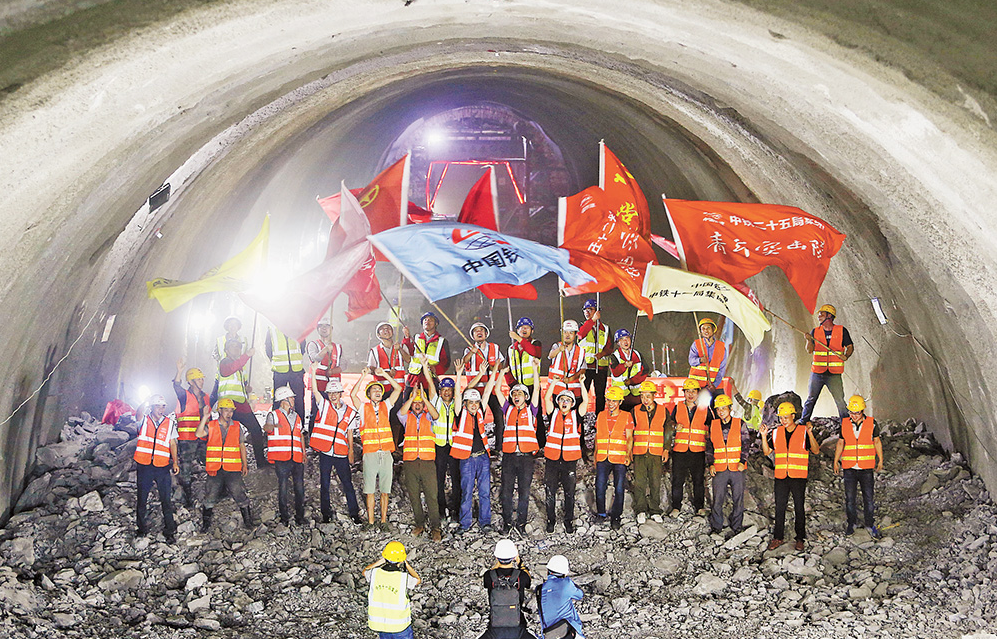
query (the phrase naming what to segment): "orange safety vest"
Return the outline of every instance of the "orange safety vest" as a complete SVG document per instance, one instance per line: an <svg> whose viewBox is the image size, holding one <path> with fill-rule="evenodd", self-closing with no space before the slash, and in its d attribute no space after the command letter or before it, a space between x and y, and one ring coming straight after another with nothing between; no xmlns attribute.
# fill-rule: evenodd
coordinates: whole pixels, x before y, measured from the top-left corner
<svg viewBox="0 0 997 639"><path fill-rule="evenodd" d="M334 456L341 457L347 456L349 451L349 442L347 437L348 427L355 414L354 409L348 405L344 404L343 420L339 420L338 414L331 401L326 401L318 420L314 423L309 439L309 446L318 451L326 453L332 450Z"/></svg>
<svg viewBox="0 0 997 639"><path fill-rule="evenodd" d="M840 460L843 468L853 468L857 465L860 470L873 469L875 465L876 452L873 437L874 426L872 417L866 416L861 425L858 437L855 435L853 422L847 417L842 420L841 429L841 435L845 443Z"/></svg>
<svg viewBox="0 0 997 639"><path fill-rule="evenodd" d="M468 418L471 413L467 410L462 410L459 422L455 431L451 447L451 456L456 459L462 460L470 457L473 444L472 420ZM477 428L485 448L486 454L490 455L490 450L487 436L485 432L484 417L483 413L480 409L477 413Z"/></svg>
<svg viewBox="0 0 997 639"><path fill-rule="evenodd" d="M596 461L609 461L614 464L629 464L629 456L628 435L631 435L634 429L632 414L621 410L614 418L611 426L609 422L610 418L609 411L605 410L598 415L595 443L595 455Z"/></svg>
<svg viewBox="0 0 997 639"><path fill-rule="evenodd" d="M698 406L690 424L686 403L682 402L676 407L676 420L679 425L676 434L673 448L673 452L700 452L705 450L705 445L707 429L706 425L707 409Z"/></svg>
<svg viewBox="0 0 997 639"><path fill-rule="evenodd" d="M503 433L503 444L502 449L503 453L515 453L518 446L519 452L530 453L540 450L536 435L536 426L534 413L530 404L525 404L522 410L511 404L505 414L505 423Z"/></svg>
<svg viewBox="0 0 997 639"><path fill-rule="evenodd" d="M234 421L229 425L223 443L220 421L213 420L208 423L208 432L206 452L206 471L208 475L215 476L219 470L238 472L242 472L242 460L240 448L241 434L241 427L239 423Z"/></svg>
<svg viewBox="0 0 997 639"><path fill-rule="evenodd" d="M581 371L585 360L583 350L578 344L574 344L569 351L561 351L552 363L548 375L554 386L553 396L565 389L571 391L578 399L581 395L581 383L577 380L569 382L563 381L566 377Z"/></svg>
<svg viewBox="0 0 997 639"><path fill-rule="evenodd" d="M808 474L809 454L807 447L807 435L805 426L797 426L789 438L788 446L784 426L779 426L775 432L774 439L775 461L775 475L776 479L793 478L807 478Z"/></svg>
<svg viewBox="0 0 997 639"><path fill-rule="evenodd" d="M268 462L283 461L291 460L302 464L304 457L304 447L301 429L301 418L296 414L293 428L282 410L273 411L277 414L277 427L268 433L267 456Z"/></svg>
<svg viewBox="0 0 997 639"><path fill-rule="evenodd" d="M317 390L321 393L325 393L328 382L332 379L341 380L340 376L331 377L329 371L339 365L339 355L340 349L338 345L334 343L326 344L320 339L315 340L320 345L320 350L328 346L332 346L330 353L324 356L320 362L314 367L314 380Z"/></svg>
<svg viewBox="0 0 997 639"><path fill-rule="evenodd" d="M394 379L400 383L404 383L406 372L403 362L401 348L397 346L393 346L390 353L385 349L384 345L379 343L371 351L378 367L391 374ZM385 382L387 380L379 376L374 375L375 380Z"/></svg>
<svg viewBox="0 0 997 639"><path fill-rule="evenodd" d="M485 342L484 357L482 355L480 347L473 349L469 347L465 347L465 355L469 352L473 353L465 371L466 382L469 383L484 367L485 373L477 387L472 387L480 389L486 385L487 379L488 369L496 363L499 359L499 348L496 344L489 342Z"/></svg>
<svg viewBox="0 0 997 639"><path fill-rule="evenodd" d="M665 406L657 405L652 420L648 421L647 413L643 408L643 404L634 408L632 412L635 423L633 438L633 451L634 455L651 453L650 454L664 457L664 427L667 411Z"/></svg>
<svg viewBox="0 0 997 639"><path fill-rule="evenodd" d="M198 401L197 397L188 387L184 404L182 407L178 401L177 413L178 439L181 441L193 441L197 440L195 433L201 419L201 412L202 402Z"/></svg>
<svg viewBox="0 0 997 639"><path fill-rule="evenodd" d="M835 323L832 327L831 339L829 344L824 343L826 333L823 328L819 326L814 329L814 347L811 371L815 373L823 373L828 372L840 375L844 370L844 360L830 351L843 352L843 326ZM820 339L816 338L819 333Z"/></svg>
<svg viewBox="0 0 997 639"><path fill-rule="evenodd" d="M566 416L559 410L555 410L551 426L548 432L544 452L545 458L553 460L575 461L581 458L581 444L579 432L575 420L575 414L570 410Z"/></svg>
<svg viewBox="0 0 997 639"><path fill-rule="evenodd" d="M171 424L170 418L165 416L157 427L151 415L147 415L138 436L136 449L133 458L135 462L141 465L151 465L162 468L168 465L171 458L171 450L167 439Z"/></svg>
<svg viewBox="0 0 997 639"><path fill-rule="evenodd" d="M714 344L713 353L705 367L699 365L691 367L688 377L697 381L702 389L709 382L714 381L719 371L725 355L725 344L721 341L717 340ZM706 357L708 353L707 346L702 338L694 340L698 355L702 358Z"/></svg>
<svg viewBox="0 0 997 639"><path fill-rule="evenodd" d="M742 420L738 418L732 418L727 440L724 440L722 430L722 422L718 419L713 420L711 424L711 439L714 450L714 467L717 472L728 470L733 471L738 471L741 457L741 432Z"/></svg>
<svg viewBox="0 0 997 639"><path fill-rule="evenodd" d="M366 454L383 450L389 452L395 452L395 446L390 426L387 407L382 400L380 409L375 413L372 403L365 403L364 408L364 414L361 429L362 453Z"/></svg>
<svg viewBox="0 0 997 639"><path fill-rule="evenodd" d="M432 422L427 411L424 410L416 416L411 411L408 413L403 448L403 461L425 460L430 461L435 460L435 439L432 427Z"/></svg>

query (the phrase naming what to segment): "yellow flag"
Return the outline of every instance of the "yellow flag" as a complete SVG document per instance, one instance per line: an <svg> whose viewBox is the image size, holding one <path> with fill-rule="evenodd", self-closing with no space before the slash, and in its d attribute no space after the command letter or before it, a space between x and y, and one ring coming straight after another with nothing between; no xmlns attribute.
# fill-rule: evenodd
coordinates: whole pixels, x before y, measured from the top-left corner
<svg viewBox="0 0 997 639"><path fill-rule="evenodd" d="M269 236L269 214L264 220L261 230L252 242L242 251L222 264L206 272L197 281L189 282L159 278L147 282L147 294L150 299L157 299L165 311L169 312L184 304L202 293L218 291L239 291L245 289L248 284L248 279L258 272L267 259Z"/></svg>

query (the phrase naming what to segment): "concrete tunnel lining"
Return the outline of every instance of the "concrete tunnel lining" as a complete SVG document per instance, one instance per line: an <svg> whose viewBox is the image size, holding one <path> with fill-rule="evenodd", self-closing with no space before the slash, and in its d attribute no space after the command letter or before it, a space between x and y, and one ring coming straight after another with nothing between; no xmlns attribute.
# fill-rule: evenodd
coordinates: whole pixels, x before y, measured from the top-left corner
<svg viewBox="0 0 997 639"><path fill-rule="evenodd" d="M205 258L180 265L178 244L210 232L209 222L174 203L148 220L132 217L140 202L173 170L221 131L261 108L264 116L191 180L187 199L237 179L286 138L379 88L404 78L455 67L485 69L490 65L535 69L605 87L665 116L713 151L760 201L790 202L825 218L851 237L829 272L821 297L849 301L876 295L895 302L897 315L943 361L942 375L925 368L924 379L960 389L972 403L987 404L995 378L985 364L993 356L994 269L976 257L992 254L994 223L985 206L994 196L993 132L972 115L871 61L793 25L726 3L699 2L676 6L644 1L623 16L613 3L510 3L473 7L442 1L400 9L386 2L371 3L347 16L311 2L260 3L234 2L183 15L165 24L157 41L133 37L80 59L72 67L39 79L0 102L0 145L12 151L0 180L5 198L0 229L11 247L0 259L10 277L0 291L8 306L25 310L0 330L13 352L7 361L0 405L13 407L38 384L46 347L56 343L62 353L119 272L134 274L128 290L113 288L105 313L118 313L118 350L123 375L151 354L141 351L147 335L164 335L151 357L168 365L178 337L135 282L182 267L186 276L204 269ZM950 424L930 403L874 396L874 408L924 416L940 436L963 450L993 490L996 480L984 445L995 451L993 418L951 399L965 425ZM6 510L30 463L31 448L52 436L63 414L80 400L61 394L43 433L32 432L34 404L2 432L0 510ZM778 329L773 336L777 387L801 388L805 379L798 338ZM899 339L877 328L871 309L853 304L846 323L879 351L896 349ZM774 308L788 308L794 323L804 327L810 320L776 275L765 273L755 286ZM905 364L860 348L851 369L867 391L873 370L886 376ZM91 359L82 349L60 368L55 384L69 389ZM163 224L184 229L157 246L147 242L152 230ZM305 99L276 101L311 82L320 84ZM867 229L882 234L878 243L861 239Z"/></svg>

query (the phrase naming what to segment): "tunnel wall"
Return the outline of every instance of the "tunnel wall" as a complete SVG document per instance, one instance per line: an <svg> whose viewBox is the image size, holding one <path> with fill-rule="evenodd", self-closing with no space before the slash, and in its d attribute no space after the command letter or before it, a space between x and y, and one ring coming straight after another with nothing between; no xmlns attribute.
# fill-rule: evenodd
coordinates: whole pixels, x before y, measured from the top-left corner
<svg viewBox="0 0 997 639"><path fill-rule="evenodd" d="M154 30L128 34L12 91L0 103L0 147L5 150L0 182L0 265L9 276L0 286L8 317L0 328L0 343L8 344L0 400L4 416L25 399L82 334L47 385L47 401L32 400L0 429L0 512L7 512L29 469L35 445L52 440L67 413L101 404L121 378L170 378L183 333L179 323L145 298L143 281L157 275L192 279L256 231L260 219L223 205L256 166L337 109L356 108L364 97L395 82L457 68L487 73L494 67L534 70L621 96L673 123L714 156L718 171L730 172L756 200L797 205L825 219L850 236L829 272L820 299L833 302L858 343L846 377L846 391L871 395L873 415L924 419L942 441L963 451L994 490L995 419L985 408L993 401L994 299L995 135L984 119L853 50L845 49L802 27L731 4L632 2L623 14L614 2L513 2L483 5L423 0L405 8L401 3L226 2L164 19ZM807 367L798 334L776 323L762 360L773 364L773 390L805 389ZM799 328L813 322L778 273L765 272L751 281L763 301ZM187 162L173 202L153 213L142 207L145 197ZM875 320L868 298L883 298L893 322L884 328ZM108 314L117 316L108 343L99 339ZM766 373L745 357L749 376L763 381Z"/></svg>

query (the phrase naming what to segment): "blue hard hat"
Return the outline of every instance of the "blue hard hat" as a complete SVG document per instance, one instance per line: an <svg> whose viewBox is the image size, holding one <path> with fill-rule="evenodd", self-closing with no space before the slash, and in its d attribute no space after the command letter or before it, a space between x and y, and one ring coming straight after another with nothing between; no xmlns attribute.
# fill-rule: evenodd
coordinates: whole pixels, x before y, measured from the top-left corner
<svg viewBox="0 0 997 639"><path fill-rule="evenodd" d="M516 324L516 329L517 329L525 325L531 327L531 329L535 329L534 322L530 318L526 317L521 317Z"/></svg>
<svg viewBox="0 0 997 639"><path fill-rule="evenodd" d="M455 388L455 383L454 379L450 378L443 378L440 382L440 388Z"/></svg>
<svg viewBox="0 0 997 639"><path fill-rule="evenodd" d="M625 329L620 329L615 332L614 337L614 341L619 341L623 337L632 337L629 331Z"/></svg>
<svg viewBox="0 0 997 639"><path fill-rule="evenodd" d="M584 310L589 309L593 309L597 308L597 303L595 299L590 298L585 301L582 308Z"/></svg>
<svg viewBox="0 0 997 639"><path fill-rule="evenodd" d="M426 319L427 317L431 317L437 320L438 323L438 318L434 313L430 311L423 314L420 319L420 323Z"/></svg>

